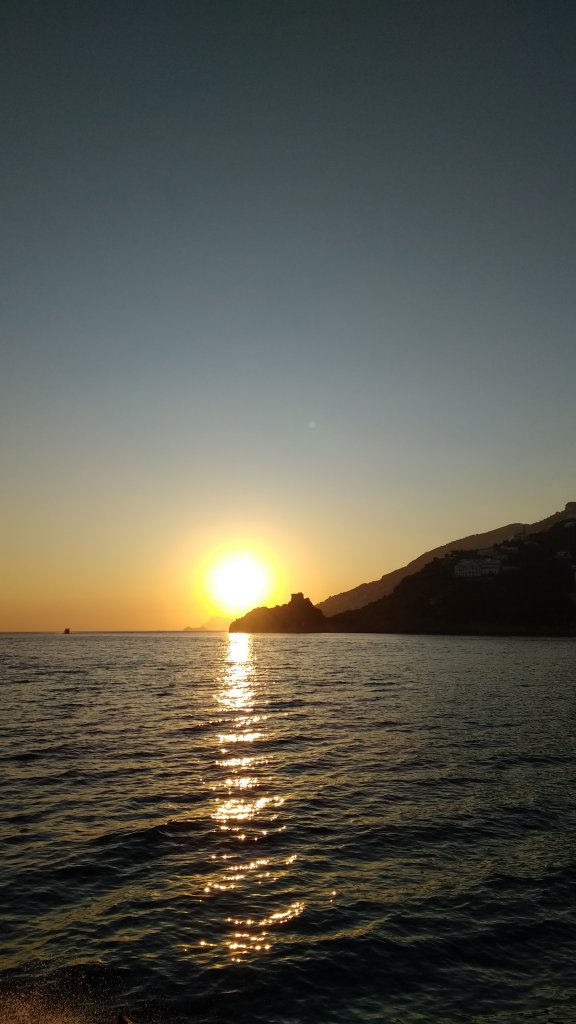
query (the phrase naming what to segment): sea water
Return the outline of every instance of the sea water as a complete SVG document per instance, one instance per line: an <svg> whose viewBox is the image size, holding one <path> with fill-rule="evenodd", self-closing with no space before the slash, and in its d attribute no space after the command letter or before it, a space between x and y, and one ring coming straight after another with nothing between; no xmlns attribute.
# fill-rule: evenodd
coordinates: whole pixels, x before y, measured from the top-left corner
<svg viewBox="0 0 576 1024"><path fill-rule="evenodd" d="M348 1024L352 1022L567 1022L576 1020L576 645L574 641L401 636L186 634L17 635L0 637L0 827L1 831L0 1022L36 1024L112 1022L120 1009L138 1024L163 1021L232 1024Z"/></svg>

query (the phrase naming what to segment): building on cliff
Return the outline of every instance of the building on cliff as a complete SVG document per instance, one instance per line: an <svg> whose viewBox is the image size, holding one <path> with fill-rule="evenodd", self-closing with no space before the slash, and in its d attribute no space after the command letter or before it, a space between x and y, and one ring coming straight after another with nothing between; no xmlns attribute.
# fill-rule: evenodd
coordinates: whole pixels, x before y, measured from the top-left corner
<svg viewBox="0 0 576 1024"><path fill-rule="evenodd" d="M489 558L467 559L463 559L457 563L454 569L454 578L474 578L492 575L497 575L501 569L501 560L494 557Z"/></svg>

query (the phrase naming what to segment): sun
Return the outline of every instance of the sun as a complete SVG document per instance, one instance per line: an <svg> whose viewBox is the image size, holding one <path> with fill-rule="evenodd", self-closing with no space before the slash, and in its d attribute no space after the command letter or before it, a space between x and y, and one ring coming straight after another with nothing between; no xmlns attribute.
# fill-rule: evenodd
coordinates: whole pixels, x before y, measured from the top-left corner
<svg viewBox="0 0 576 1024"><path fill-rule="evenodd" d="M271 569L263 560L251 554L242 553L225 556L214 563L208 573L207 588L212 599L222 613L237 614L245 612L265 601L271 591L273 582Z"/></svg>

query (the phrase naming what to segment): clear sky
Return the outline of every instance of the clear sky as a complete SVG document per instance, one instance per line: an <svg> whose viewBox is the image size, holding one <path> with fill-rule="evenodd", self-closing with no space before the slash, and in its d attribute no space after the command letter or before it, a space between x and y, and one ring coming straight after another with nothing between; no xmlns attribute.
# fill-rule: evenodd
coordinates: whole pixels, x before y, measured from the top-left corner
<svg viewBox="0 0 576 1024"><path fill-rule="evenodd" d="M279 565L278 600L300 589L315 601L381 575L438 543L514 521L535 521L575 499L576 5L570 0L260 0L98 0L4 0L0 47L2 262L0 282L0 629L181 628L215 614L201 580L215 550L259 547Z"/></svg>

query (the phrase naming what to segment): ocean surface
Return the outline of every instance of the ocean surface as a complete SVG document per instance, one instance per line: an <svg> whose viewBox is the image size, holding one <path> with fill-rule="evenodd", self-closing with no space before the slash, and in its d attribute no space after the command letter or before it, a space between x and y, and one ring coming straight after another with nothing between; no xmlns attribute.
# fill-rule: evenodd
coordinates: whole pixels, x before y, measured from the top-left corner
<svg viewBox="0 0 576 1024"><path fill-rule="evenodd" d="M260 636L183 634L0 635L0 1024L112 1024L121 1009L138 1024L167 1021L233 1024L301 1024L574 1022L576 1013L576 641L398 636Z"/></svg>

